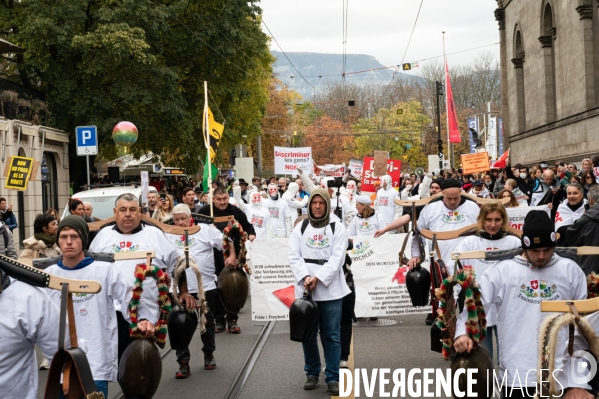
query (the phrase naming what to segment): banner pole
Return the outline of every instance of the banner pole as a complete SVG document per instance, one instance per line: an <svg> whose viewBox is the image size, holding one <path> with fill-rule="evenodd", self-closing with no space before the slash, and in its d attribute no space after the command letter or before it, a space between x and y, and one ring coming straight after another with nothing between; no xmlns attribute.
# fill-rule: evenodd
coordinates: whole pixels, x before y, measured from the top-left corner
<svg viewBox="0 0 599 399"><path fill-rule="evenodd" d="M204 81L205 103L203 115L204 122L205 136L204 138L207 151L207 158L206 166L204 166L208 168L208 183L210 195L210 216L213 217L213 196L212 179L210 149L210 145L209 141L210 135L209 127L208 108L208 100L207 81Z"/></svg>
<svg viewBox="0 0 599 399"><path fill-rule="evenodd" d="M452 168L454 167L453 150L453 146L450 140L449 117L448 106L447 89L448 85L446 68L448 69L446 57L445 46L445 31L443 31L443 51L444 63L445 85L445 94L446 116L447 142L448 144L448 159L450 162L450 167Z"/></svg>

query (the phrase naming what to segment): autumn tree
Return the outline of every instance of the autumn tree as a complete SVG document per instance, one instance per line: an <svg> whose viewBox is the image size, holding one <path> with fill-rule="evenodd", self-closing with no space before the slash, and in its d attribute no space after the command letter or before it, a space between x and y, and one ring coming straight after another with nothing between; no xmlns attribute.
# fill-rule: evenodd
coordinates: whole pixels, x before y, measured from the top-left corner
<svg viewBox="0 0 599 399"><path fill-rule="evenodd" d="M423 131L430 125L431 120L423 111L421 104L415 101L400 103L389 109L383 107L373 118L361 119L353 128L354 134L359 135L356 139L356 155L361 157L372 156L374 150L380 150L389 151L390 159L398 159L412 168L426 165L426 158L423 153L422 142Z"/></svg>
<svg viewBox="0 0 599 399"><path fill-rule="evenodd" d="M307 146L312 147L312 155L314 162L319 165L328 164L336 164L347 163L351 157L355 156L355 145L350 126L328 116L322 116L317 119L307 127L305 133L302 138L301 146Z"/></svg>

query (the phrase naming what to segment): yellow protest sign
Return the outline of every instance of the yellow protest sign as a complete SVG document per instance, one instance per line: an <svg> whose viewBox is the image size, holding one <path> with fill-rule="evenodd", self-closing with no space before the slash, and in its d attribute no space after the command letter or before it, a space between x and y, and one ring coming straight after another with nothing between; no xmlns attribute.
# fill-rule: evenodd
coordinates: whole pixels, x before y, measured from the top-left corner
<svg viewBox="0 0 599 399"><path fill-rule="evenodd" d="M467 154L461 155L462 170L463 174L472 174L478 172L484 172L490 170L488 152L478 152L480 153Z"/></svg>
<svg viewBox="0 0 599 399"><path fill-rule="evenodd" d="M5 184L5 188L9 189L26 190L28 181L29 181L34 165L34 160L31 158L17 156L13 156L10 161L8 172Z"/></svg>

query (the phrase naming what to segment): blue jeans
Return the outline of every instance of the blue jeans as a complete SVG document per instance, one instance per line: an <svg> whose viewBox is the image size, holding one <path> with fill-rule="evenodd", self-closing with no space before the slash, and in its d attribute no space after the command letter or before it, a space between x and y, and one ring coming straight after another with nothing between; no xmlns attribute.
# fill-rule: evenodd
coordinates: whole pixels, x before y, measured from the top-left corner
<svg viewBox="0 0 599 399"><path fill-rule="evenodd" d="M491 326L487 328L487 333L486 337L484 341L482 341L481 346L486 349L492 361L494 357L493 344L493 334L497 342L497 361L499 366L499 349L500 351L499 341L497 333L497 326Z"/></svg>
<svg viewBox="0 0 599 399"><path fill-rule="evenodd" d="M343 298L329 301L316 301L320 314L319 320L314 329L310 342L306 343L302 343L303 347L305 364L304 369L307 376L319 376L321 369L321 363L317 340L317 333L320 327L320 337L324 352L326 366L325 373L326 377L325 382L327 383L339 381L339 365L341 353L340 325L341 319Z"/></svg>

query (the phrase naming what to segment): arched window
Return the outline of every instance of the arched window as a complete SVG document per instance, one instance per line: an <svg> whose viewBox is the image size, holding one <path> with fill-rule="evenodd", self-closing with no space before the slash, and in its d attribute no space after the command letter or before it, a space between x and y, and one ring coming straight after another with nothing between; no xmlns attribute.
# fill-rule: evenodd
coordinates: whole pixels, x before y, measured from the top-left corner
<svg viewBox="0 0 599 399"><path fill-rule="evenodd" d="M514 58L511 60L514 66L516 92L517 122L517 133L523 133L526 129L525 105L524 88L524 70L523 66L525 55L522 36L519 26L516 26L514 40Z"/></svg>
<svg viewBox="0 0 599 399"><path fill-rule="evenodd" d="M541 35L538 40L540 41L542 47L545 94L545 121L548 123L555 121L557 117L556 84L554 43L556 31L551 4L546 1L543 5L541 24Z"/></svg>

